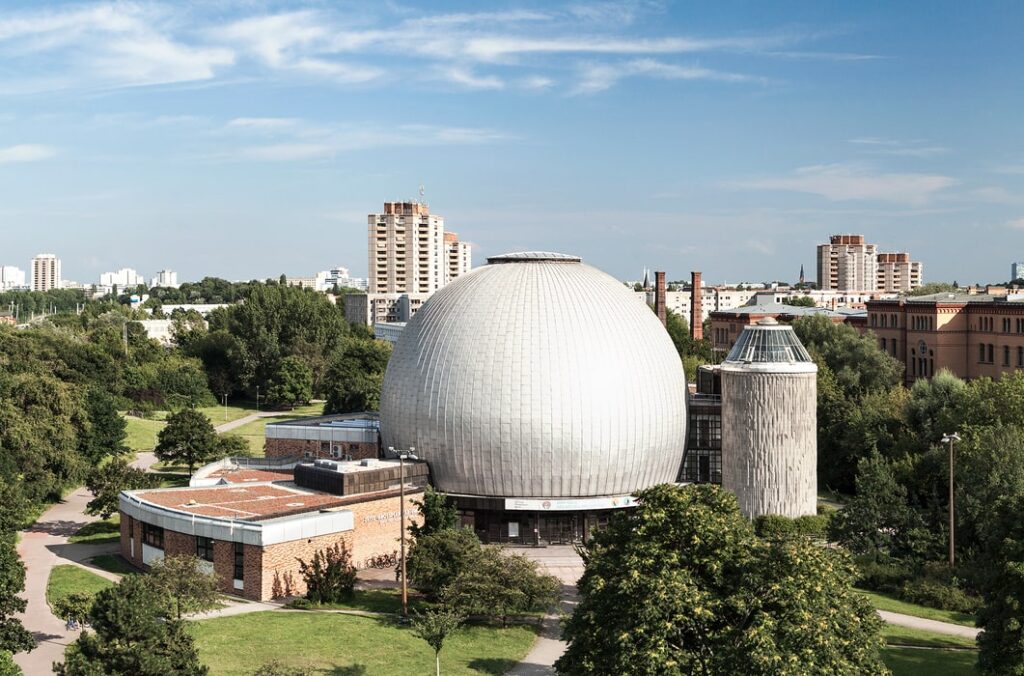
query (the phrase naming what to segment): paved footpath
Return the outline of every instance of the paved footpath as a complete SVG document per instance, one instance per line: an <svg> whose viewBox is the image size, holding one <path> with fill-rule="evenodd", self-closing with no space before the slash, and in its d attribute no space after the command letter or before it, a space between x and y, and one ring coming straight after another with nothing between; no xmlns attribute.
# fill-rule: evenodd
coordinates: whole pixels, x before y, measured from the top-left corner
<svg viewBox="0 0 1024 676"><path fill-rule="evenodd" d="M216 432L220 433L227 432L259 419L267 417L275 417L283 414L279 411L262 411L262 412L250 414L238 419L220 424L215 427Z"/></svg>

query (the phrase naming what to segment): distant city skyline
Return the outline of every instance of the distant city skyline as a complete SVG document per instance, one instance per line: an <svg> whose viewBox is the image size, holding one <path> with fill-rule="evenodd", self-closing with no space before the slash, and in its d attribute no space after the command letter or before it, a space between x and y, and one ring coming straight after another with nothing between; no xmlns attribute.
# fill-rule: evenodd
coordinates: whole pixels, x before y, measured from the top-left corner
<svg viewBox="0 0 1024 676"><path fill-rule="evenodd" d="M1024 4L835 6L811 2L669 6L659 2L462 4L178 3L40 3L6 2L0 29L0 220L5 238L0 263L25 269L40 251L59 254L65 279L90 282L103 272L131 267L148 277L169 266L185 281L211 274L233 280L302 275L340 265L365 278L365 222L383 202L415 198L422 183L432 210L474 247L475 262L516 249L569 252L622 279L635 279L646 266L680 280L696 268L710 281L796 280L801 264L813 275L816 244L837 233L861 233L884 251L908 251L924 264L925 281L1000 282L1009 264L1024 256L1024 88L1024 48L1019 40Z"/></svg>

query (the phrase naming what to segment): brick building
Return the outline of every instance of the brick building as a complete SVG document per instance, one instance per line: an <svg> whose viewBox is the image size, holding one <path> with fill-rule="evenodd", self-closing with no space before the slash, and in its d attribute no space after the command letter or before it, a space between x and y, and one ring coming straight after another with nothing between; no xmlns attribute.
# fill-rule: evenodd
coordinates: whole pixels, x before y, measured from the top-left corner
<svg viewBox="0 0 1024 676"><path fill-rule="evenodd" d="M377 413L368 412L351 414L335 414L268 423L265 428L265 455L269 458L294 457L308 459L327 458L341 460L357 460L380 457L380 419Z"/></svg>
<svg viewBox="0 0 1024 676"><path fill-rule="evenodd" d="M844 307L838 307L834 309L786 305L779 303L768 303L741 307L730 311L710 313L710 335L713 349L720 353L728 353L745 327L766 318L771 318L782 323L790 323L800 317L816 315L825 315L835 323L847 323L859 329L864 325L867 314L866 310Z"/></svg>
<svg viewBox="0 0 1024 676"><path fill-rule="evenodd" d="M982 291L943 293L886 301L870 301L867 305L868 318L867 326L874 334L881 349L905 364L905 382L909 385L919 378L927 378L944 368L964 379L983 377L999 378L1003 373L1024 370L1024 293L995 287Z"/></svg>
<svg viewBox="0 0 1024 676"><path fill-rule="evenodd" d="M122 556L142 569L167 555L197 555L210 572L217 573L222 591L258 601L304 593L305 589L297 559L310 560L316 552L344 541L350 549L356 568L368 567L369 558L399 550L400 520L400 469L398 461L369 461L304 463L296 466L294 475L286 471L226 470L219 472L220 486L137 490L121 493L119 508L121 523L120 548ZM428 469L424 463L405 462L406 523L418 522L419 512L413 503L428 481Z"/></svg>

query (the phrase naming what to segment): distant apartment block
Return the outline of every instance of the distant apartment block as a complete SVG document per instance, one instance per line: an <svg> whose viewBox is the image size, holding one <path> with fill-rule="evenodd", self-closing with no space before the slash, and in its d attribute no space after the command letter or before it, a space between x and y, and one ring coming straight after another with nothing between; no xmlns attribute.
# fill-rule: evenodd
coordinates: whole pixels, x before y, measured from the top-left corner
<svg viewBox="0 0 1024 676"><path fill-rule="evenodd" d="M61 260L54 254L39 254L31 260L31 291L45 291L61 288Z"/></svg>
<svg viewBox="0 0 1024 676"><path fill-rule="evenodd" d="M150 288L162 287L165 288L179 288L177 273L175 271L167 269L157 272L156 276L151 279Z"/></svg>
<svg viewBox="0 0 1024 676"><path fill-rule="evenodd" d="M875 244L867 243L863 235L832 235L828 244L817 245L817 268L819 289L827 291L860 292L874 291L889 292L905 292L921 287L924 267L917 261L911 261L908 253L880 253Z"/></svg>
<svg viewBox="0 0 1024 676"><path fill-rule="evenodd" d="M366 294L345 294L342 299L346 321L371 326L381 323L403 323L409 321L431 294L379 293L370 293Z"/></svg>
<svg viewBox="0 0 1024 676"><path fill-rule="evenodd" d="M444 236L445 250L447 263L445 284L466 273L472 268L471 247L468 243L459 241L457 233L452 232L445 232Z"/></svg>
<svg viewBox="0 0 1024 676"><path fill-rule="evenodd" d="M0 266L0 290L4 291L14 289L26 288L26 272L14 266Z"/></svg>
<svg viewBox="0 0 1024 676"><path fill-rule="evenodd" d="M1011 263L1011 281L1015 280L1020 279L1024 276L1024 261L1020 261Z"/></svg>
<svg viewBox="0 0 1024 676"><path fill-rule="evenodd" d="M135 270L130 268L123 268L113 272L107 272L100 275L98 286L106 288L112 288L116 286L120 290L132 288L145 284L145 278Z"/></svg>

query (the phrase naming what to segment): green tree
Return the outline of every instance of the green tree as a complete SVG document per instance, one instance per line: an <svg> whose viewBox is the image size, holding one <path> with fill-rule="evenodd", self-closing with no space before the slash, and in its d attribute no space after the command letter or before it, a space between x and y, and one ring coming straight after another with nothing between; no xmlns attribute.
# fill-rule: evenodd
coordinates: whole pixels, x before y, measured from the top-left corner
<svg viewBox="0 0 1024 676"><path fill-rule="evenodd" d="M379 409L380 391L383 378L391 352L391 344L384 341L347 339L332 359L325 375L326 401L324 413L342 413Z"/></svg>
<svg viewBox="0 0 1024 676"><path fill-rule="evenodd" d="M458 611L448 608L429 610L422 614L415 614L412 620L412 628L414 633L428 643L435 652L435 675L440 676L440 654L448 637L458 630L465 618Z"/></svg>
<svg viewBox="0 0 1024 676"><path fill-rule="evenodd" d="M252 451L246 438L240 435L234 434L222 434L217 437L217 457L247 457L252 455Z"/></svg>
<svg viewBox="0 0 1024 676"><path fill-rule="evenodd" d="M307 403L312 397L312 384L313 372L306 362L296 356L289 356L280 360L272 376L267 389L267 401L272 404L283 405L292 408L296 405Z"/></svg>
<svg viewBox="0 0 1024 676"><path fill-rule="evenodd" d="M204 414L192 409L183 409L167 417L167 423L158 435L158 443L155 449L155 455L161 461L171 463L182 463L188 466L190 476L195 466L215 459L218 452L218 438L210 420Z"/></svg>
<svg viewBox="0 0 1024 676"><path fill-rule="evenodd" d="M351 561L351 553L346 542L342 540L335 545L316 551L311 561L298 560L300 571L307 587L306 598L315 604L334 603L351 600L354 596L354 588L357 578L357 572Z"/></svg>
<svg viewBox="0 0 1024 676"><path fill-rule="evenodd" d="M979 666L983 674L1006 676L1024 676L1024 552L1024 511L1021 507L1024 494L1000 497L993 508L986 535L985 566L982 585L983 605L978 614L978 626L983 630L979 636Z"/></svg>
<svg viewBox="0 0 1024 676"><path fill-rule="evenodd" d="M537 563L521 555L506 555L494 548L483 548L471 564L467 566L448 584L441 591L441 599L445 604L469 614L498 617L505 626L509 616L522 613L547 611L557 600L560 587L558 579L539 571Z"/></svg>
<svg viewBox="0 0 1024 676"><path fill-rule="evenodd" d="M88 390L86 398L86 408L89 424L80 439L80 450L94 467L108 455L119 456L127 453L129 449L124 443L126 436L127 423L118 410L114 397L99 387L93 387Z"/></svg>
<svg viewBox="0 0 1024 676"><path fill-rule="evenodd" d="M25 569L16 552L14 533L0 533L0 652L16 653L35 649L36 643L32 634L25 629L16 615L23 612L26 607L26 601L18 596L24 589Z"/></svg>
<svg viewBox="0 0 1024 676"><path fill-rule="evenodd" d="M118 511L120 491L157 487L160 483L159 478L142 470L130 466L126 460L117 458L98 468L91 470L87 478L86 487L94 496L86 506L86 513L106 519Z"/></svg>
<svg viewBox="0 0 1024 676"><path fill-rule="evenodd" d="M614 515L606 528L596 533L584 550L585 570L578 586L581 600L563 630L570 647L555 664L561 674L835 674L888 673L879 657L881 621L866 600L852 590L853 567L847 555L800 539L767 541L756 537L749 522L740 513L734 496L712 485L682 487L663 485L639 492L637 508Z"/></svg>
<svg viewBox="0 0 1024 676"><path fill-rule="evenodd" d="M816 307L816 303L812 297L808 296L793 296L782 299L783 304L791 306L804 307Z"/></svg>
<svg viewBox="0 0 1024 676"><path fill-rule="evenodd" d="M409 531L413 538L418 538L430 535L439 531L456 528L459 523L458 511L455 505L449 502L446 494L435 489L428 485L425 490L422 501L414 501L424 519L422 525L413 522L409 527Z"/></svg>
<svg viewBox="0 0 1024 676"><path fill-rule="evenodd" d="M215 573L203 569L200 559L191 555L166 556L152 565L146 579L156 590L170 600L172 614L177 620L181 620L184 614L206 611L217 607L219 600L218 579Z"/></svg>
<svg viewBox="0 0 1024 676"><path fill-rule="evenodd" d="M907 295L913 297L929 295L939 293L950 293L955 292L959 289L955 281L951 284L942 282L932 282L924 284L917 288L908 292Z"/></svg>
<svg viewBox="0 0 1024 676"><path fill-rule="evenodd" d="M71 621L76 622L82 626L87 626L89 621L89 616L94 600L94 594L82 592L73 592L56 600L53 604L53 612L55 616L66 621Z"/></svg>
<svg viewBox="0 0 1024 676"><path fill-rule="evenodd" d="M432 600L438 600L443 589L452 583L462 572L471 568L482 556L482 546L476 535L468 529L445 529L416 539L410 548L407 557L407 572L411 585Z"/></svg>
<svg viewBox="0 0 1024 676"><path fill-rule="evenodd" d="M163 676L167 674L186 676L203 676L209 672L200 662L191 636L184 623L169 615L166 597L141 575L126 575L117 586L97 592L90 614L90 623L96 632L84 631L65 653L65 662L53 665L58 676Z"/></svg>

